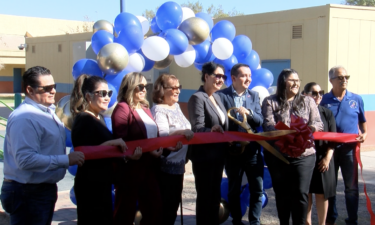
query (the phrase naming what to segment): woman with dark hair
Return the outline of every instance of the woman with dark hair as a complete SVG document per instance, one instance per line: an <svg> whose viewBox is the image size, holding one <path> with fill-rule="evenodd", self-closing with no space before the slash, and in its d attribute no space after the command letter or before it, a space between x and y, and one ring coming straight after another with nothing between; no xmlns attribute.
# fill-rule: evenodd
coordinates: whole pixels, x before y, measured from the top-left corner
<svg viewBox="0 0 375 225"><path fill-rule="evenodd" d="M220 189L223 169L224 167L224 157L226 145L220 144L210 144L192 145L190 158L192 162L192 167L195 178L195 182L197 194L196 207L196 225L206 225L210 224L215 225L219 225L219 210L221 198L221 193ZM220 99L219 95L214 93L220 89L227 77L224 73L224 66L212 62L208 62L203 65L201 79L204 84L200 87L198 91L192 95L188 102L188 107L189 117L193 132L217 132L218 139L224 131L228 130L228 118L225 108Z"/></svg>
<svg viewBox="0 0 375 225"><path fill-rule="evenodd" d="M316 162L311 181L310 187L308 211L306 224L312 224L311 220L312 202L312 194L315 193L316 206L318 214L319 225L325 225L328 207L328 198L336 195L336 183L334 165L334 160L331 161L334 149L334 144L326 141L315 141L316 153ZM324 92L318 84L314 82L312 82L305 85L304 90L305 95L313 98L317 106L324 126L323 129L324 132L336 132L336 126L335 119L332 113L332 111L320 105Z"/></svg>
<svg viewBox="0 0 375 225"><path fill-rule="evenodd" d="M308 205L308 195L311 178L315 163L315 149L311 142L311 147L304 149L301 155L297 156L286 153L281 153L286 157L290 164L285 163L266 151L264 153L266 163L270 172L274 189L279 220L281 225L285 225L289 224L290 214L292 217L293 225L305 225ZM280 74L277 81L277 90L276 94L265 98L262 105L262 113L264 117L263 127L264 131L270 131L275 130L275 126L278 122L282 122L289 126L291 122L291 115L301 117L313 132L323 130L323 125L317 108L314 102L310 97L304 96L299 93L300 85L300 80L296 71L292 69L284 69ZM273 146L277 149L277 145Z"/></svg>
<svg viewBox="0 0 375 225"><path fill-rule="evenodd" d="M159 149L143 154L139 160L126 160L116 159L114 164L115 166L115 186L116 190L115 197L115 202L114 223L121 225L132 225L135 218L137 203L142 214L142 225L161 225L161 200L159 188L157 180L157 174L159 163L159 158L163 151L160 147ZM121 138L125 141L130 141L142 139L146 139L158 137L158 128L149 109L149 104L146 98L146 94L147 82L144 76L140 73L133 72L126 75L122 81L117 98L118 102L112 114L112 123L113 133L116 138ZM137 147L136 151L142 152L141 147Z"/></svg>
<svg viewBox="0 0 375 225"><path fill-rule="evenodd" d="M100 145L119 146L119 150L123 152L127 149L125 143L122 139L115 139L106 126L103 118L99 113L108 109L107 108L113 91L108 89L107 81L101 77L95 76L82 75L77 78L71 95L70 104L70 110L74 119L71 135L72 139L73 147L82 146L91 146ZM87 160L82 166L78 168L74 181L74 190L77 202L77 220L78 224L112 224L113 217L112 204L112 188L113 180L112 159L98 159L96 160Z"/></svg>
<svg viewBox="0 0 375 225"><path fill-rule="evenodd" d="M178 103L181 86L176 76L164 73L155 81L153 93L153 102L157 104L152 107L151 111L158 126L159 135L161 136L184 135L189 141L195 135L191 130L191 125L182 112ZM183 145L180 141L176 147L171 147L164 150L161 159L159 181L162 199L162 225L174 225L177 215L178 208L180 203L183 186L183 182L185 170L186 157L188 145Z"/></svg>

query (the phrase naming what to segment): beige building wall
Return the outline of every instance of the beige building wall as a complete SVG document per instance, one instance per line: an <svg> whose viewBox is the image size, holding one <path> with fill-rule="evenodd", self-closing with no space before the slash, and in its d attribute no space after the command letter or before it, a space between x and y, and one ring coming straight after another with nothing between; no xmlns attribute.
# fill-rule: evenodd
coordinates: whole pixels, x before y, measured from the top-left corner
<svg viewBox="0 0 375 225"><path fill-rule="evenodd" d="M236 35L245 34L251 39L253 45L253 49L258 52L261 60L287 59L291 59L291 67L297 70L302 80L302 85L312 81L316 81L322 84L323 88L327 85L328 80L325 76L328 68L328 26L330 5L323 6L283 11L258 14L235 17L224 19L230 21L236 26ZM192 66L186 69L178 67L174 62L171 67L171 73L177 75L186 89L196 89L201 84L197 70ZM302 39L292 39L292 27L295 25L302 25L303 31Z"/></svg>
<svg viewBox="0 0 375 225"><path fill-rule="evenodd" d="M343 65L351 76L349 84L349 89L353 92L360 94L375 94L375 89L372 87L375 82L375 67L373 66L375 62L375 7L355 7L336 5L331 5L329 29L330 34L329 43L329 67L337 65Z"/></svg>

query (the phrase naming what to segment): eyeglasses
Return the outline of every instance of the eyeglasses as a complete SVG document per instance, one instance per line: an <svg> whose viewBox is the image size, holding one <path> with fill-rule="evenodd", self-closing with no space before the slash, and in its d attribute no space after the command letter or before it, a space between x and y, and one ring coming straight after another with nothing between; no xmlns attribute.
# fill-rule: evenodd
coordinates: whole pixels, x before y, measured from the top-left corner
<svg viewBox="0 0 375 225"><path fill-rule="evenodd" d="M345 77L346 80L349 80L350 79L350 75L345 75L347 76L337 76L330 79L336 79L336 78L340 80L341 81L343 81Z"/></svg>
<svg viewBox="0 0 375 225"><path fill-rule="evenodd" d="M140 92L141 91L143 91L146 87L146 90L149 86L149 84L143 85L145 84L140 84L136 86Z"/></svg>
<svg viewBox="0 0 375 225"><path fill-rule="evenodd" d="M162 87L165 89L172 89L173 91L180 90L182 89L182 85L177 86L179 87Z"/></svg>
<svg viewBox="0 0 375 225"><path fill-rule="evenodd" d="M297 79L287 79L286 81L293 83L297 83L297 84L301 82L301 80Z"/></svg>
<svg viewBox="0 0 375 225"><path fill-rule="evenodd" d="M317 97L318 95L323 96L324 94L324 90L320 90L322 91L317 92L319 91L312 91L307 93L310 94L314 97Z"/></svg>
<svg viewBox="0 0 375 225"><path fill-rule="evenodd" d="M43 90L43 92L50 92L54 89L56 89L56 84L52 84L54 85L40 86L34 86L34 88L42 88Z"/></svg>
<svg viewBox="0 0 375 225"><path fill-rule="evenodd" d="M225 82L227 80L227 76L223 74L211 74L211 76L215 76L218 81L221 77Z"/></svg>
<svg viewBox="0 0 375 225"><path fill-rule="evenodd" d="M112 90L106 91L108 90L101 90L93 92L94 94L98 94L99 97L106 97L108 96L110 98L112 96L113 92Z"/></svg>

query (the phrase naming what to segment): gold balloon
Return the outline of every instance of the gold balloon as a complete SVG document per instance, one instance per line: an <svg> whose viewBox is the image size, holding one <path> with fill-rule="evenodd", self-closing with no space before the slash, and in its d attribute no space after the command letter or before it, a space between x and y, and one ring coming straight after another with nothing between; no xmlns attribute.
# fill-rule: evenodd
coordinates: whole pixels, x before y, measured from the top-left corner
<svg viewBox="0 0 375 225"><path fill-rule="evenodd" d="M222 198L220 203L219 214L219 222L220 224L225 222L228 218L230 213L229 210L229 206L225 199Z"/></svg>
<svg viewBox="0 0 375 225"><path fill-rule="evenodd" d="M194 45L200 44L208 38L210 31L209 27L206 21L200 18L196 17L192 17L187 19L181 23L178 29L184 33L188 37L189 43L189 44Z"/></svg>
<svg viewBox="0 0 375 225"><path fill-rule="evenodd" d="M57 104L55 112L58 118L64 123L65 127L69 130L71 130L73 122L73 118L70 111L70 95L67 95L60 99L60 100Z"/></svg>
<svg viewBox="0 0 375 225"><path fill-rule="evenodd" d="M140 211L138 210L136 213L135 217L134 222L135 225L140 225L140 222L142 218L142 215Z"/></svg>
<svg viewBox="0 0 375 225"><path fill-rule="evenodd" d="M156 69L163 69L168 67L172 62L174 58L174 56L173 55L169 55L163 60L155 62L154 67Z"/></svg>
<svg viewBox="0 0 375 225"><path fill-rule="evenodd" d="M109 22L105 20L99 20L95 22L93 26L93 33L97 32L99 30L104 30L112 34L113 32L113 25Z"/></svg>
<svg viewBox="0 0 375 225"><path fill-rule="evenodd" d="M110 43L101 48L97 56L97 61L99 66L101 70L107 74L116 74L123 70L128 65L129 57L128 53L124 46L120 44L116 43Z"/></svg>
<svg viewBox="0 0 375 225"><path fill-rule="evenodd" d="M117 103L116 101L116 103L106 110L100 113L103 117L111 117L112 114L115 107L116 107Z"/></svg>

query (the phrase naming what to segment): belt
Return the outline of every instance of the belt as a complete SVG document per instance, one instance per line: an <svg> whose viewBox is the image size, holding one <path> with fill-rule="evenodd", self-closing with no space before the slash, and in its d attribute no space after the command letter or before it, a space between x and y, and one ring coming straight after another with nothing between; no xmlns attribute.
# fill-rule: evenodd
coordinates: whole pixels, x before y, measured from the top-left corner
<svg viewBox="0 0 375 225"><path fill-rule="evenodd" d="M4 182L16 182L13 180L4 178Z"/></svg>

